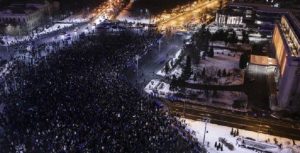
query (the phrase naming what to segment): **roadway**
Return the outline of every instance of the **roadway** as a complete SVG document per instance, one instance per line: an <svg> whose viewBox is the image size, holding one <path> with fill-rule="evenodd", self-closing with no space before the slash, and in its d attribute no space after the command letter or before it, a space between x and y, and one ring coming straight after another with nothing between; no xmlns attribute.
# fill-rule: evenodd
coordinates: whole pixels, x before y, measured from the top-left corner
<svg viewBox="0 0 300 153"><path fill-rule="evenodd" d="M216 10L219 8L219 0L212 0L202 2L204 1L199 2L189 10L182 13L177 14L174 16L167 19L157 19L158 21L156 22L158 26L160 29L164 29L168 27L181 27L188 23L188 21L193 21L198 20L199 16L199 13L204 13L207 9L211 9Z"/></svg>
<svg viewBox="0 0 300 153"><path fill-rule="evenodd" d="M153 79L165 79L155 74L158 70L159 70L165 65L166 61L170 59L171 57L175 56L176 52L182 48L183 46L183 41L182 39L177 37L177 38L173 40L169 40L169 39L164 37L160 40L162 40L161 44L161 48L160 51L158 45L153 46L147 54L142 57L139 61L138 77L137 78L136 67L132 67L132 69L127 69L126 74L130 81L136 85L142 91L147 84Z"/></svg>
<svg viewBox="0 0 300 153"><path fill-rule="evenodd" d="M85 17L89 19L91 19L87 22L83 22L75 25L70 28L66 28L58 31L58 30L45 34L37 34L32 40L28 41L19 41L18 43L10 45L9 46L8 48L10 53L7 53L7 47L5 46L0 46L0 56L2 59L6 59L8 60L13 56L16 51L20 50L20 47L29 44L28 42L33 43L36 45L43 44L49 44L53 42L59 42L68 38L64 35L70 35L72 39L77 40L76 38L82 33L88 33L92 32L95 26L94 24L98 24L105 19L113 19L114 17L114 13L116 13L111 10L117 9L116 6L121 6L121 1L119 0L108 0L108 1L99 6L95 9L89 12L89 14ZM26 37L30 37L28 36L23 36ZM74 30L77 29L76 31Z"/></svg>
<svg viewBox="0 0 300 153"><path fill-rule="evenodd" d="M186 103L180 102L173 102L165 101L166 106L167 106L171 113L175 113L190 119L198 120L202 120L206 117L210 118L210 122L216 124L222 125L235 128L243 129L260 133L268 134L278 136L294 139L300 140L300 124L293 122L283 121L266 116L255 117L251 115L224 110L217 108L209 107L197 104Z"/></svg>

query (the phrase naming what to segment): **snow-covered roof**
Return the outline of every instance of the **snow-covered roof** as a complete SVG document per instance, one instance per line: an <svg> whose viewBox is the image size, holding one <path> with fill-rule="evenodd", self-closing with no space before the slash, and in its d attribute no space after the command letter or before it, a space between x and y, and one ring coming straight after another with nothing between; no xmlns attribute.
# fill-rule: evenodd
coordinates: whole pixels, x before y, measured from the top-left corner
<svg viewBox="0 0 300 153"><path fill-rule="evenodd" d="M270 58L266 56L252 55L251 54L250 60L250 64L258 65L267 66L277 66L277 60L273 58Z"/></svg>

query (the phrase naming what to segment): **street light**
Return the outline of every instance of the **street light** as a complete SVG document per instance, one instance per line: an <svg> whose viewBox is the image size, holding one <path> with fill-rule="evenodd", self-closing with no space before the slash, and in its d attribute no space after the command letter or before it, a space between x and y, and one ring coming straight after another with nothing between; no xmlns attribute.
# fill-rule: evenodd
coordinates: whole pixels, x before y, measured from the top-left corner
<svg viewBox="0 0 300 153"><path fill-rule="evenodd" d="M210 118L205 117L204 119L205 123L205 126L203 140L203 145L204 147L206 133L209 132L205 129L207 129L207 123L210 122Z"/></svg>
<svg viewBox="0 0 300 153"><path fill-rule="evenodd" d="M7 40L6 45L7 43L6 48L7 52L9 52L9 42Z"/></svg>
<svg viewBox="0 0 300 153"><path fill-rule="evenodd" d="M135 59L137 62L137 69L136 67L137 76L138 78L138 68L139 64L138 66L139 59L141 58L138 54L137 56L136 54Z"/></svg>
<svg viewBox="0 0 300 153"><path fill-rule="evenodd" d="M160 54L161 46L161 41L162 43L161 37L158 41L159 45L159 52Z"/></svg>

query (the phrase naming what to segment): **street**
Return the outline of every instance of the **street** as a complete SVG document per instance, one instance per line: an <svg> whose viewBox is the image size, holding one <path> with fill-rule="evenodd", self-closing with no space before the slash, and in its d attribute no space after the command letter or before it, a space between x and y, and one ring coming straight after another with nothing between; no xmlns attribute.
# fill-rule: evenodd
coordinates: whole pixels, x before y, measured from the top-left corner
<svg viewBox="0 0 300 153"><path fill-rule="evenodd" d="M254 117L251 115L244 115L236 112L232 112L227 110L223 110L206 106L188 103L178 102L173 102L165 101L166 105L172 113L180 114L186 118L197 120L201 120L206 117L210 118L211 122L217 124L237 128L253 131L260 133L270 134L278 136L286 137L292 139L300 139L300 124L295 122L290 122L273 119L269 117Z"/></svg>
<svg viewBox="0 0 300 153"><path fill-rule="evenodd" d="M160 29L164 29L170 27L180 27L187 23L187 21L197 21L199 16L199 13L203 13L208 9L217 9L219 6L219 0L213 0L209 1L204 1L199 2L194 6L190 8L191 10L181 13L176 14L170 18L166 19L162 18L158 18L157 21L158 26Z"/></svg>

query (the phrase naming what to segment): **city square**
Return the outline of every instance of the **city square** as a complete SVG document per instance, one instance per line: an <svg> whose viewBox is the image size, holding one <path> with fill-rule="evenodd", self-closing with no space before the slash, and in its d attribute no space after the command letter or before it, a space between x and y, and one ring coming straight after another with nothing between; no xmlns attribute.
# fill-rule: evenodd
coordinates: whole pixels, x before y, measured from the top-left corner
<svg viewBox="0 0 300 153"><path fill-rule="evenodd" d="M26 1L16 0L0 0L0 153L33 153L38 152L61 153L118 152L143 152L182 153L186 152L213 153L250 153L254 152L269 153L300 153L300 3L296 0L231 0L65 0L30 0Z"/></svg>

